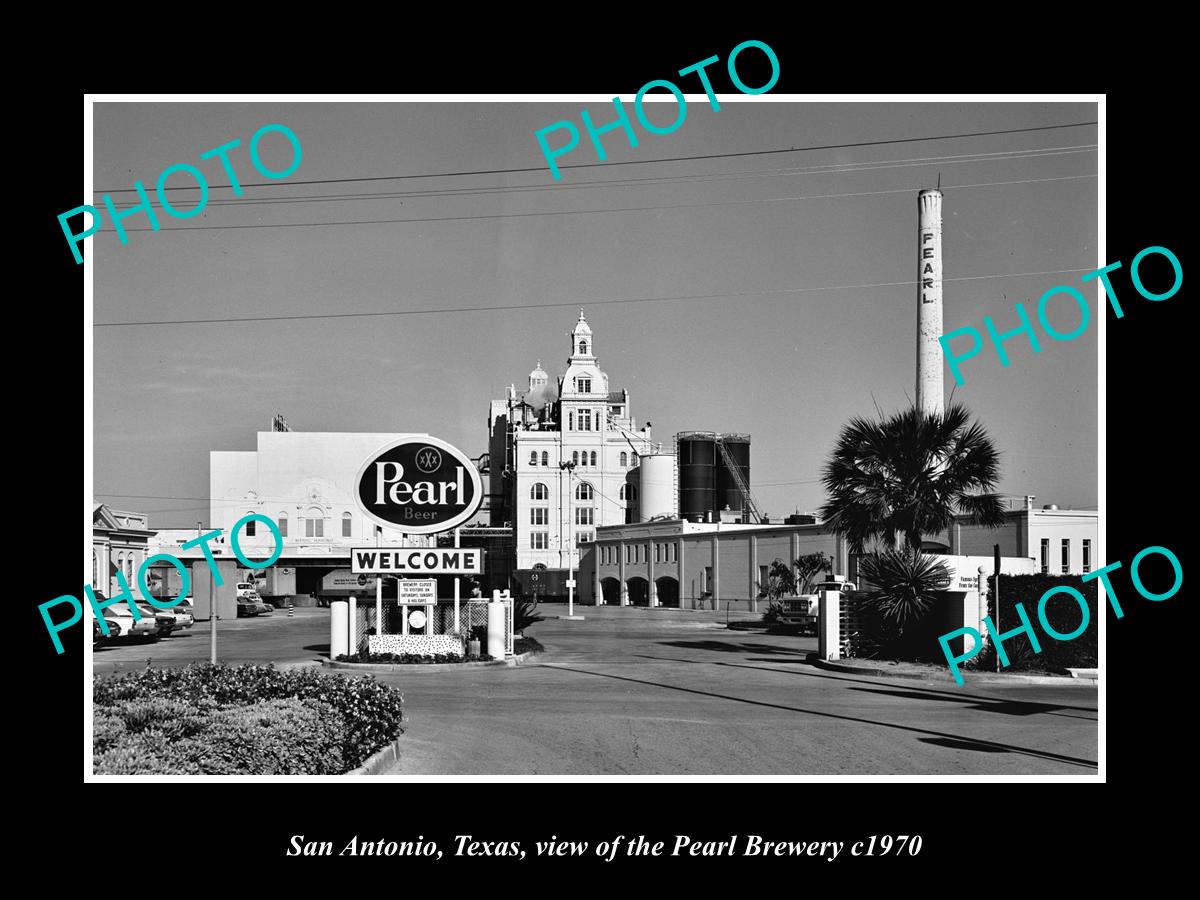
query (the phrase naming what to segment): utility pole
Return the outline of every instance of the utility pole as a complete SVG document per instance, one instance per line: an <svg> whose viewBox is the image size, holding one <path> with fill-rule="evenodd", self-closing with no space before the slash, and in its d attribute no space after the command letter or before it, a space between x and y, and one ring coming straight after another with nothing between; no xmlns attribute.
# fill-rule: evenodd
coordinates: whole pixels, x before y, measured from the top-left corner
<svg viewBox="0 0 1200 900"><path fill-rule="evenodd" d="M568 616L573 616L574 571L573 564L573 531L572 522L573 510L572 501L573 489L572 478L575 462L560 462L560 469L565 470L568 476L568 506L567 529L568 579Z"/></svg>

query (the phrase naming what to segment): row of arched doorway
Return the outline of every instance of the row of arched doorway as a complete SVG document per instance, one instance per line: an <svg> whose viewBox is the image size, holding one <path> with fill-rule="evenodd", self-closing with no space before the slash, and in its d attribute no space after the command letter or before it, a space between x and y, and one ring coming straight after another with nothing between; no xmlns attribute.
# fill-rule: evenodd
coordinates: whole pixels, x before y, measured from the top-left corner
<svg viewBox="0 0 1200 900"><path fill-rule="evenodd" d="M679 586L676 577L665 575L655 579L655 589L658 605L662 607L679 607ZM626 589L629 606L650 606L649 583L646 578L638 575L633 575L626 579ZM600 583L605 605L620 605L620 581L612 577L602 578Z"/></svg>

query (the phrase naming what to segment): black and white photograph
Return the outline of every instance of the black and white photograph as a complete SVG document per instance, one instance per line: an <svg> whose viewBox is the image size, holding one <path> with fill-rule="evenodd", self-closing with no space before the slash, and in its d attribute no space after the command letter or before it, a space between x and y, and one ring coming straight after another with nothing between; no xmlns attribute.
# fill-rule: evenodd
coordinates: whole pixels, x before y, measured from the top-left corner
<svg viewBox="0 0 1200 900"><path fill-rule="evenodd" d="M179 100L101 95L92 100L90 207L60 218L65 252L83 260L90 297L90 575L71 628L69 602L43 610L48 642L87 640L90 746L86 778L359 775L394 780L493 776L1098 777L1104 567L1099 342L1108 305L1169 296L1178 259L1159 247L1109 273L1103 244L1102 97L800 99L761 90L771 66L731 85L722 65L715 95L692 74L619 102L558 97ZM1172 556L1155 552L1139 562L1148 594L1170 592Z"/></svg>

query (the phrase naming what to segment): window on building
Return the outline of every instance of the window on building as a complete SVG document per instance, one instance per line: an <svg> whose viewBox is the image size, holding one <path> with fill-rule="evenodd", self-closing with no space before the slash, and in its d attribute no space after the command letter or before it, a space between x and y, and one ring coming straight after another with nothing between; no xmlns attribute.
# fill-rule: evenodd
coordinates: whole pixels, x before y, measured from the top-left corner
<svg viewBox="0 0 1200 900"><path fill-rule="evenodd" d="M543 483L534 483L531 488L531 500L542 501L547 500L549 494L547 486Z"/></svg>
<svg viewBox="0 0 1200 900"><path fill-rule="evenodd" d="M637 486L630 484L628 493L629 495L629 500L634 501L638 500L638 491Z"/></svg>
<svg viewBox="0 0 1200 900"><path fill-rule="evenodd" d="M703 575L702 590L706 592L711 592L713 588L713 567L709 566L704 568Z"/></svg>
<svg viewBox="0 0 1200 900"><path fill-rule="evenodd" d="M567 431L574 431L574 415L573 411L568 411L568 424Z"/></svg>
<svg viewBox="0 0 1200 900"><path fill-rule="evenodd" d="M580 545L592 542L593 538L592 532L587 531L576 533L576 544Z"/></svg>
<svg viewBox="0 0 1200 900"><path fill-rule="evenodd" d="M546 468L549 464L548 455L548 451L543 451L541 455L541 465Z"/></svg>
<svg viewBox="0 0 1200 900"><path fill-rule="evenodd" d="M1085 575L1091 571L1091 539L1082 539L1082 571Z"/></svg>
<svg viewBox="0 0 1200 900"><path fill-rule="evenodd" d="M1048 538L1042 538L1040 542L1040 572L1047 575L1049 571L1049 546L1050 542Z"/></svg>
<svg viewBox="0 0 1200 900"><path fill-rule="evenodd" d="M352 517L351 513L347 512L342 515L342 537L352 537Z"/></svg>
<svg viewBox="0 0 1200 900"><path fill-rule="evenodd" d="M305 537L323 537L324 518L318 510L310 510L308 516L305 520Z"/></svg>
<svg viewBox="0 0 1200 900"><path fill-rule="evenodd" d="M591 451L590 456L590 467L597 467L597 454L595 451Z"/></svg>
<svg viewBox="0 0 1200 900"><path fill-rule="evenodd" d="M1070 574L1070 539L1063 539L1061 545L1061 574Z"/></svg>
<svg viewBox="0 0 1200 900"><path fill-rule="evenodd" d="M92 584L93 588L98 588L98 557L96 551L93 549L92 560Z"/></svg>
<svg viewBox="0 0 1200 900"><path fill-rule="evenodd" d="M576 378L576 388L579 393L591 393L591 378Z"/></svg>
<svg viewBox="0 0 1200 900"><path fill-rule="evenodd" d="M591 431L591 411L586 409L579 412L579 431Z"/></svg>
<svg viewBox="0 0 1200 900"><path fill-rule="evenodd" d="M633 451L631 457L631 464L636 467L639 463L639 455L637 451Z"/></svg>
<svg viewBox="0 0 1200 900"><path fill-rule="evenodd" d="M134 555L130 554L126 561L126 573L127 581L133 586L134 572Z"/></svg>
<svg viewBox="0 0 1200 900"><path fill-rule="evenodd" d="M244 533L248 537L252 537L256 536L256 527L257 523L255 520L251 520L246 523ZM253 515L249 511L246 516Z"/></svg>
<svg viewBox="0 0 1200 900"><path fill-rule="evenodd" d="M632 552L631 545L625 545L625 561L628 565L632 560Z"/></svg>
<svg viewBox="0 0 1200 900"><path fill-rule="evenodd" d="M534 507L530 509L531 517L531 525L537 525L544 526L548 525L548 508L544 507Z"/></svg>
<svg viewBox="0 0 1200 900"><path fill-rule="evenodd" d="M281 511L278 516L277 521L281 537L288 537L287 524L288 524L286 512Z"/></svg>
<svg viewBox="0 0 1200 900"><path fill-rule="evenodd" d="M543 550L548 548L548 532L542 531L530 532L531 549L541 549Z"/></svg>
<svg viewBox="0 0 1200 900"><path fill-rule="evenodd" d="M576 489L575 496L577 500L586 501L592 500L594 492L592 487L589 483L583 482Z"/></svg>
<svg viewBox="0 0 1200 900"><path fill-rule="evenodd" d="M588 344L586 340L580 340L579 345L579 350L580 354L587 354L588 350Z"/></svg>
<svg viewBox="0 0 1200 900"><path fill-rule="evenodd" d="M591 507L577 507L575 510L575 525L594 525L594 509Z"/></svg>
<svg viewBox="0 0 1200 900"><path fill-rule="evenodd" d="M579 451L574 451L572 455L572 463L578 467L579 461Z"/></svg>
<svg viewBox="0 0 1200 900"><path fill-rule="evenodd" d="M765 596L767 592L769 584L769 567L765 565L759 565L759 583L758 588L759 596Z"/></svg>
<svg viewBox="0 0 1200 900"><path fill-rule="evenodd" d="M530 458L530 466L537 466L537 451L531 451Z"/></svg>
<svg viewBox="0 0 1200 900"><path fill-rule="evenodd" d="M656 563L662 561L660 557L661 555L661 545L655 542L654 547L654 558Z"/></svg>
<svg viewBox="0 0 1200 900"><path fill-rule="evenodd" d="M622 451L619 458L620 466L624 467L628 467L628 455L626 451Z"/></svg>

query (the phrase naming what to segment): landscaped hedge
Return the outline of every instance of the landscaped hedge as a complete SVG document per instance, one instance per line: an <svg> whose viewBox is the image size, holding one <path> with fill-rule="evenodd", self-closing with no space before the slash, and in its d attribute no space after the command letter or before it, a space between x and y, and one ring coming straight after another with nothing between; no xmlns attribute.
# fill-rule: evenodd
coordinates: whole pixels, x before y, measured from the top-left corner
<svg viewBox="0 0 1200 900"><path fill-rule="evenodd" d="M1090 668L1098 666L1098 641L1097 584L1095 580L1085 583L1080 575L1000 575L1000 615L998 627L1002 634L1022 625L1015 608L1016 603L1020 602L1036 633L1042 653L1035 653L1027 635L1023 633L1003 641L1003 645L1010 664L1004 671L1021 670L1051 670L1063 668ZM1038 603L1046 591L1059 586L1069 586L1080 592L1087 600L1090 616L1089 624L1084 633L1069 641L1056 640L1045 632L1037 616ZM1060 635L1074 632L1081 622L1082 612L1074 598L1064 592L1051 597L1045 608L1047 621ZM994 647L989 638L981 654L971 662L970 667L988 671L996 670ZM995 622L995 596L989 593L988 610ZM981 623L978 630L985 631Z"/></svg>
<svg viewBox="0 0 1200 900"><path fill-rule="evenodd" d="M280 671L271 666L231 666L203 664L179 669L148 669L116 677L96 679L93 686L94 720L93 746L95 771L99 774L328 774L348 771L391 742L402 732L402 693L368 678L349 678L308 669Z"/></svg>

